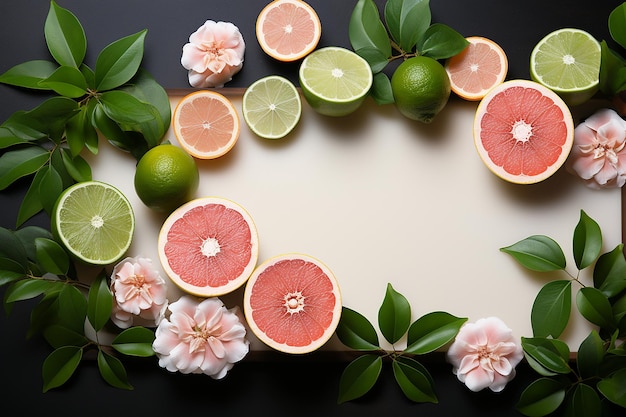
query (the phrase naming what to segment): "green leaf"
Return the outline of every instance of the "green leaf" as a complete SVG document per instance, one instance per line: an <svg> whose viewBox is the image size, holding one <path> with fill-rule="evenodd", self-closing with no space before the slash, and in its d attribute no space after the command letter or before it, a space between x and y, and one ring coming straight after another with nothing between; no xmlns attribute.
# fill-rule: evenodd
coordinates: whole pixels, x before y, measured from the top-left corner
<svg viewBox="0 0 626 417"><path fill-rule="evenodd" d="M11 68L1 75L0 76L0 82L6 84L25 88L42 90L49 89L43 86L39 82L49 77L58 67L55 63L44 60L32 60L17 65Z"/></svg>
<svg viewBox="0 0 626 417"><path fill-rule="evenodd" d="M602 413L602 406L600 398L595 389L585 383L581 383L576 385L572 393L568 395L569 400L566 404L565 411L565 415L573 417L600 417Z"/></svg>
<svg viewBox="0 0 626 417"><path fill-rule="evenodd" d="M61 152L63 163L67 171L76 182L90 181L92 178L92 173L91 168L87 161L80 155L73 156L65 149L61 149Z"/></svg>
<svg viewBox="0 0 626 417"><path fill-rule="evenodd" d="M37 121L33 116L24 111L16 111L2 124L3 129L8 130L15 138L20 139L24 142L32 142L48 138L48 134L42 131L42 124Z"/></svg>
<svg viewBox="0 0 626 417"><path fill-rule="evenodd" d="M28 330L27 337L30 338L38 334L43 334L48 327L58 323L59 302L58 299L60 291L52 291L45 294L44 295L31 311L30 318L30 325Z"/></svg>
<svg viewBox="0 0 626 417"><path fill-rule="evenodd" d="M6 258L0 258L0 286L3 286L12 282L14 282L25 277L26 270L23 266L16 262L10 259Z"/></svg>
<svg viewBox="0 0 626 417"><path fill-rule="evenodd" d="M66 346L82 347L88 344L89 342L85 335L73 329L57 323L54 323L44 328L43 335L46 341L55 349L57 349Z"/></svg>
<svg viewBox="0 0 626 417"><path fill-rule="evenodd" d="M122 87L121 90L129 93L140 101L154 108L150 110L154 113L154 118L145 122L135 123L128 126L129 130L134 130L140 132L146 139L150 148L161 142L171 123L171 106L168 94L164 88L146 71L140 68L135 76L130 82Z"/></svg>
<svg viewBox="0 0 626 417"><path fill-rule="evenodd" d="M343 344L352 349L359 350L375 350L379 349L379 342L377 333L374 327L366 317L355 311L346 307L342 307L342 311L339 323L336 332L339 339Z"/></svg>
<svg viewBox="0 0 626 417"><path fill-rule="evenodd" d="M113 298L111 291L107 283L107 278L103 270L98 276L90 287L88 295L88 305L87 316L95 331L100 331L108 321L112 312Z"/></svg>
<svg viewBox="0 0 626 417"><path fill-rule="evenodd" d="M626 48L626 2L618 6L610 13L608 21L608 25L610 34L614 41L624 48Z"/></svg>
<svg viewBox="0 0 626 417"><path fill-rule="evenodd" d="M523 266L534 271L545 272L565 269L566 263L565 256L561 248L556 241L546 236L540 235L534 235L520 241L510 246L501 248L500 250L512 256Z"/></svg>
<svg viewBox="0 0 626 417"><path fill-rule="evenodd" d="M459 33L450 27L440 23L435 23L430 26L422 38L422 41L417 44L419 54L425 56L438 60L446 59L458 54L468 45L468 41Z"/></svg>
<svg viewBox="0 0 626 417"><path fill-rule="evenodd" d="M611 49L604 40L601 43L601 63L599 77L599 85L600 91L609 97L612 97L622 90L623 90L626 85L626 63L622 57L616 52Z"/></svg>
<svg viewBox="0 0 626 417"><path fill-rule="evenodd" d="M530 417L534 417L545 416L557 410L565 398L566 393L565 388L560 382L547 378L540 378L529 385L522 393L518 402L515 407L521 413Z"/></svg>
<svg viewBox="0 0 626 417"><path fill-rule="evenodd" d="M381 72L373 75L373 83L369 93L370 95L378 105L391 104L395 102L395 98L394 98L389 77L385 73Z"/></svg>
<svg viewBox="0 0 626 417"><path fill-rule="evenodd" d="M85 146L93 153L97 153L98 138L98 134L94 126L93 126L91 118L95 104L95 100L91 100L88 104L79 108L79 112L66 122L66 137L70 151L73 156L78 156Z"/></svg>
<svg viewBox="0 0 626 417"><path fill-rule="evenodd" d="M73 374L79 365L83 352L82 348L71 346L66 346L54 350L46 359L43 364L42 370L43 384L43 392L62 386Z"/></svg>
<svg viewBox="0 0 626 417"><path fill-rule="evenodd" d="M60 66L55 72L45 79L40 81L41 86L46 89L50 89L63 96L73 98L77 98L86 94L87 90L87 83L83 75L76 67L70 66Z"/></svg>
<svg viewBox="0 0 626 417"><path fill-rule="evenodd" d="M132 149L135 144L133 140L122 130L118 124L109 117L108 117L103 108L103 104L97 103L93 110L92 123L103 135L111 144L123 150L128 151Z"/></svg>
<svg viewBox="0 0 626 417"><path fill-rule="evenodd" d="M100 373L104 380L113 387L121 389L132 390L133 388L128 381L127 374L122 362L117 358L99 349L97 360Z"/></svg>
<svg viewBox="0 0 626 417"><path fill-rule="evenodd" d="M119 352L126 355L142 357L149 357L155 354L152 347L155 337L154 332L144 327L137 326L129 328L121 332L112 342L112 347Z"/></svg>
<svg viewBox="0 0 626 417"><path fill-rule="evenodd" d="M10 259L14 261L26 269L29 266L27 252L23 244L15 232L6 228L0 227L0 257Z"/></svg>
<svg viewBox="0 0 626 417"><path fill-rule="evenodd" d="M70 260L68 255L62 247L54 240L43 238L37 238L35 241L37 261L44 270L50 273L58 275L66 275L69 269Z"/></svg>
<svg viewBox="0 0 626 417"><path fill-rule="evenodd" d="M431 23L431 14L429 0L387 0L385 7L385 20L391 36L394 40L404 52L408 52L412 51L416 44L424 35Z"/></svg>
<svg viewBox="0 0 626 417"><path fill-rule="evenodd" d="M407 299L393 288L391 284L387 284L385 296L378 313L378 317L379 327L386 340L393 344L405 335L409 327L411 318L411 308Z"/></svg>
<svg viewBox="0 0 626 417"><path fill-rule="evenodd" d="M0 156L0 190L4 190L18 179L35 172L43 166L48 160L49 156L49 152L43 148L38 146L29 146L27 147L8 151Z"/></svg>
<svg viewBox="0 0 626 417"><path fill-rule="evenodd" d="M68 328L80 334L84 334L84 330L87 313L87 300L84 294L79 289L72 285L66 284L59 294L59 322Z"/></svg>
<svg viewBox="0 0 626 417"><path fill-rule="evenodd" d="M433 312L425 315L414 322L410 327L408 331L407 346L405 352L420 355L432 352L440 348L456 337L461 327L468 319L456 317L446 312Z"/></svg>
<svg viewBox="0 0 626 417"><path fill-rule="evenodd" d="M565 280L557 280L548 283L543 286L535 298L531 312L531 322L534 336L539 337L546 337L551 336L557 339L564 330L568 323L571 310L571 281Z"/></svg>
<svg viewBox="0 0 626 417"><path fill-rule="evenodd" d="M45 133L52 139L60 140L65 129L65 125L68 120L75 115L78 110L78 103L71 98L55 96L46 100L38 106L23 115L28 119L24 122L31 124L37 130Z"/></svg>
<svg viewBox="0 0 626 417"><path fill-rule="evenodd" d="M4 149L12 147L12 146L25 144L29 141L19 137L12 132L8 127L4 126L0 126L0 149Z"/></svg>
<svg viewBox="0 0 626 417"><path fill-rule="evenodd" d="M551 339L537 338L526 338L522 337L522 345L525 355L529 356L544 368L551 372L559 374L569 374L573 370L569 367L567 355L565 358ZM569 351L565 354L569 355Z"/></svg>
<svg viewBox="0 0 626 417"><path fill-rule="evenodd" d="M82 62L86 54L87 42L83 28L74 14L68 10L61 7L52 1L44 26L44 32L47 45L50 52L54 59L61 65L72 66L78 68Z"/></svg>
<svg viewBox="0 0 626 417"><path fill-rule="evenodd" d="M601 394L613 403L625 408L626 408L626 369L622 368L609 377L598 382L597 387Z"/></svg>
<svg viewBox="0 0 626 417"><path fill-rule="evenodd" d="M358 0L353 10L350 18L348 30L349 38L352 48L356 51L361 50L365 48L377 50L388 59L391 55L391 44L386 30L380 18L380 14L377 6L373 0Z"/></svg>
<svg viewBox="0 0 626 417"><path fill-rule="evenodd" d="M39 196L44 210L49 214L51 214L55 203L62 192L64 188L62 179L60 174L51 163L41 169L43 172L40 184L39 185Z"/></svg>
<svg viewBox="0 0 626 417"><path fill-rule="evenodd" d="M342 403L356 399L361 397L371 390L378 378L382 369L382 357L372 354L367 354L359 357L351 362L344 370L340 379L339 388L338 403Z"/></svg>
<svg viewBox="0 0 626 417"><path fill-rule="evenodd" d="M600 366L604 357L605 352L602 339L596 330L592 330L588 336L581 343L577 353L577 366L580 376L584 379L591 378L599 374Z"/></svg>
<svg viewBox="0 0 626 417"><path fill-rule="evenodd" d="M43 209L39 193L39 189L45 170L39 169L34 176L30 185L20 205L16 221L16 227L20 227L25 222Z"/></svg>
<svg viewBox="0 0 626 417"><path fill-rule="evenodd" d="M579 221L574 230L573 245L573 250L575 262L579 270L581 270L591 265L598 257L602 248L602 235L600 227L597 222L590 217L581 209Z"/></svg>
<svg viewBox="0 0 626 417"><path fill-rule="evenodd" d="M45 280L43 279L28 278L16 282L9 287L7 289L5 293L5 302L9 303L31 299L39 296L58 287L58 285L63 285L56 281Z"/></svg>
<svg viewBox="0 0 626 417"><path fill-rule="evenodd" d="M393 361L393 370L396 381L407 398L418 403L438 403L438 399L434 389L434 382L428 371L418 362L413 359L404 357L400 357Z"/></svg>
<svg viewBox="0 0 626 417"><path fill-rule="evenodd" d="M151 109L152 106L146 104L140 101L130 94L124 91L118 90L103 92L100 98L103 110L109 118L118 123L143 123L154 119L154 114Z"/></svg>
<svg viewBox="0 0 626 417"><path fill-rule="evenodd" d="M355 51L358 55L365 59L369 64L373 74L377 74L381 72L387 65L389 61L387 56L383 52L378 49L370 47L365 47Z"/></svg>
<svg viewBox="0 0 626 417"><path fill-rule="evenodd" d="M38 226L27 226L19 229L15 231L15 236L18 238L26 252L27 258L34 262L38 261L37 260L37 248L35 242L36 239L40 238L49 239L53 239L51 232L48 230Z"/></svg>
<svg viewBox="0 0 626 417"><path fill-rule="evenodd" d="M591 287L580 288L577 294L576 299L578 309L583 316L590 322L599 326L605 330L612 331L616 329L617 324L615 321L610 303L607 297L598 289Z"/></svg>
<svg viewBox="0 0 626 417"><path fill-rule="evenodd" d="M148 30L143 30L137 33L127 36L116 41L110 44L101 51L97 58L95 69L95 77L96 89L101 92L119 87L131 79L137 72L143 57L144 47L144 39Z"/></svg>
<svg viewBox="0 0 626 417"><path fill-rule="evenodd" d="M619 244L610 252L604 254L599 257L594 268L593 275L594 286L600 290L606 296L610 298L616 296L626 289L626 261L623 250L623 244Z"/></svg>

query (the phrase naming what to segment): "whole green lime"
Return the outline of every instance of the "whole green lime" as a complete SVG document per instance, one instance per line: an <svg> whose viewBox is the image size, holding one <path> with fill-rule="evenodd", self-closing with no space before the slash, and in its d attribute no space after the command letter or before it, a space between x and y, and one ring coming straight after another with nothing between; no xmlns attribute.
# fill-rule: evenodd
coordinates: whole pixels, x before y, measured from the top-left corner
<svg viewBox="0 0 626 417"><path fill-rule="evenodd" d="M406 60L400 64L394 72L391 79L391 85L396 106L405 117L425 123L430 123L434 118L447 104L451 91L449 78L443 66L437 61L431 58L423 56L416 56Z"/></svg>
<svg viewBox="0 0 626 417"><path fill-rule="evenodd" d="M135 173L134 184L137 195L145 205L158 212L170 212L191 199L196 191L199 184L199 172L194 159L182 149L177 146L169 144L163 144L154 147L147 151L138 162Z"/></svg>

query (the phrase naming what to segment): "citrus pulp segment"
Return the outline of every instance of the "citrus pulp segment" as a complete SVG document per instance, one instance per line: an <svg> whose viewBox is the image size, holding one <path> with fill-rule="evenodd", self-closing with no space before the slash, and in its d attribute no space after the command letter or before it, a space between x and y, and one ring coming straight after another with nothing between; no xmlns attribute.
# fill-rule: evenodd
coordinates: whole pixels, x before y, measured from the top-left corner
<svg viewBox="0 0 626 417"><path fill-rule="evenodd" d="M305 57L301 64L299 71L299 78L301 89L306 100L313 109L321 114L332 116L343 116L351 113L358 109L365 99L372 85L373 77L371 69L367 61L352 51L344 48L331 46L318 49Z"/></svg>
<svg viewBox="0 0 626 417"><path fill-rule="evenodd" d="M85 181L72 185L62 193L55 204L51 219L51 226L53 234L59 239L69 252L79 259L89 264L106 265L116 262L126 253L132 241L135 224L134 212L130 203L124 194L112 185L97 181Z"/></svg>
<svg viewBox="0 0 626 417"><path fill-rule="evenodd" d="M524 184L536 183L545 180L556 172L566 160L573 145L574 133L573 120L569 109L562 99L551 90L535 82L527 80L512 80L503 83L493 88L479 103L474 122L474 139L477 150L482 160L491 171L503 179L513 183Z"/></svg>
<svg viewBox="0 0 626 417"><path fill-rule="evenodd" d="M321 36L321 23L317 14L311 6L302 0L273 0L260 13L256 22L256 37L262 49L270 56L278 60L286 62L294 61L304 57L316 48Z"/></svg>
<svg viewBox="0 0 626 417"><path fill-rule="evenodd" d="M283 137L293 130L300 120L302 109L300 96L295 86L287 78L271 75L258 80L247 88L242 98L242 111L245 121L250 129L258 136L270 139L278 139Z"/></svg>
<svg viewBox="0 0 626 417"><path fill-rule="evenodd" d="M465 39L470 43L462 52L448 59L446 63L445 68L450 78L452 91L459 96L469 101L477 101L483 98L491 88L504 82L508 69L508 59L503 49L495 42L484 37L472 36Z"/></svg>
<svg viewBox="0 0 626 417"><path fill-rule="evenodd" d="M565 28L551 32L538 42L531 53L530 62L530 73L532 79L556 92L570 105L578 105L592 97L599 88L599 74L601 59L601 49L600 44L591 34L579 29Z"/></svg>
<svg viewBox="0 0 626 417"><path fill-rule="evenodd" d="M180 146L193 156L200 159L214 159L227 153L237 142L240 132L240 121L236 108L228 98L218 92L205 90L199 90L184 96L176 106L173 115L173 129Z"/></svg>
<svg viewBox="0 0 626 417"><path fill-rule="evenodd" d="M239 204L220 197L202 197L186 203L171 213L162 226L158 237L158 253L163 268L172 281L186 292L203 297L219 296L233 291L246 282L256 265L259 245L257 229L249 213Z"/></svg>
<svg viewBox="0 0 626 417"><path fill-rule="evenodd" d="M340 289L335 277L328 267L318 260L307 255L293 253L279 255L264 262L256 268L246 285L244 296L244 311L247 322L253 332L262 342L275 349L286 353L301 354L314 351L326 343L336 330L341 314L342 307Z"/></svg>

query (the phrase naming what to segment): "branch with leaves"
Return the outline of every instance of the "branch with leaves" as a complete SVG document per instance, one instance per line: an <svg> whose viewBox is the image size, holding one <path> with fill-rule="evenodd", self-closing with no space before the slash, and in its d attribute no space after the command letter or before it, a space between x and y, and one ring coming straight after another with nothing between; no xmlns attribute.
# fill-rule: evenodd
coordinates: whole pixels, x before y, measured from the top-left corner
<svg viewBox="0 0 626 417"><path fill-rule="evenodd" d="M44 25L45 40L53 60L33 60L16 65L0 75L0 83L26 89L47 92L50 96L34 109L16 112L0 125L0 190L4 190L20 178L33 175L30 186L18 212L17 227L42 210L49 213L61 192L75 182L91 180L91 169L81 154L84 148L95 155L98 151L98 141L100 134L117 147L130 153L138 159L150 148L160 143L169 127L171 114L170 104L166 91L141 67L146 29L113 42L99 52L93 71L84 61L88 49L84 29L74 14L52 2Z"/></svg>
<svg viewBox="0 0 626 417"><path fill-rule="evenodd" d="M581 209L580 218L573 235L573 256L578 273L572 276L566 269L567 264L565 255L559 244L551 238L543 235L534 235L501 249L527 269L540 272L564 271L569 278L550 281L541 288L534 301L531 313L533 337L521 339L527 363L541 376L524 390L516 408L523 414L529 416L545 416L561 410L573 410L587 417L601 416L605 400L626 409L626 343L626 261L621 243L607 253L601 254L603 241L600 226ZM559 339L569 323L572 304L572 285L578 285L575 302L579 313L595 327L580 345L574 366L570 358L570 347ZM580 278L581 271L587 268L593 268L593 285L585 285Z"/></svg>
<svg viewBox="0 0 626 417"><path fill-rule="evenodd" d="M342 314L336 333L341 342L350 348L364 353L349 363L341 376L338 399L339 403L350 401L361 397L371 390L377 381L383 366L383 359L387 358L391 360L395 380L407 398L418 403L430 402L438 403L434 380L426 367L416 360L415 356L424 355L436 351L454 339L462 325L466 322L468 318L459 318L445 312L432 312L421 317L411 323L411 307L407 299L388 284L384 298L378 313L378 324L383 337L393 346L406 336L406 348L398 350L394 347L390 352L381 348L377 331L365 316L347 307L343 307Z"/></svg>

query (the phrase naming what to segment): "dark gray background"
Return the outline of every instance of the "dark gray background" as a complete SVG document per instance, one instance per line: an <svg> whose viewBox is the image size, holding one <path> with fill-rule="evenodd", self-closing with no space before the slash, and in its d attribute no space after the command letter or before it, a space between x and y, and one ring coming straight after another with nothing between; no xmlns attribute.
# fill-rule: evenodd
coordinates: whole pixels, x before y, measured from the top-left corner
<svg viewBox="0 0 626 417"><path fill-rule="evenodd" d="M246 360L236 365L224 380L215 381L206 376L171 374L157 366L155 359L125 361L134 391L128 392L113 389L101 380L94 360L82 365L67 386L42 395L41 364L50 350L42 339L25 340L31 303L19 303L10 315L0 312L0 356L3 370L0 379L0 406L4 415L95 415L235 415L386 416L420 415L435 416L519 416L512 408L522 389L536 376L523 365L519 367L519 376L501 393L471 393L452 375L450 366L440 358L424 362L434 376L440 404L414 404L406 400L395 383L388 363L374 390L364 398L344 405L336 405L339 377L350 356L319 353L296 358L272 352L260 360ZM297 63L280 63L265 55L256 42L254 28L257 14L267 2L258 0L58 0L58 4L73 11L84 26L88 41L87 63L92 65L98 52L110 42L143 29L148 28L143 66L166 88L188 88L186 72L180 64L181 49L190 34L207 19L231 21L239 27L247 44L244 68L227 87L245 87L262 76L281 73L296 82ZM493 39L503 47L509 58L509 78L529 78L529 58L532 48L545 34L562 27L574 27L587 30L599 39L609 39L606 21L609 12L622 1L532 0L505 2L501 0L431 0L433 21L447 24L465 36L478 35ZM43 35L43 25L49 6L48 0L0 0L0 73L19 63L33 59L49 59ZM309 0L322 20L323 33L320 45L349 46L347 32L349 16L357 0ZM40 102L41 96L0 84L0 121L17 110L29 109ZM17 209L28 183L22 181L0 193L0 226L14 228ZM48 218L38 216L29 223L48 227Z"/></svg>

